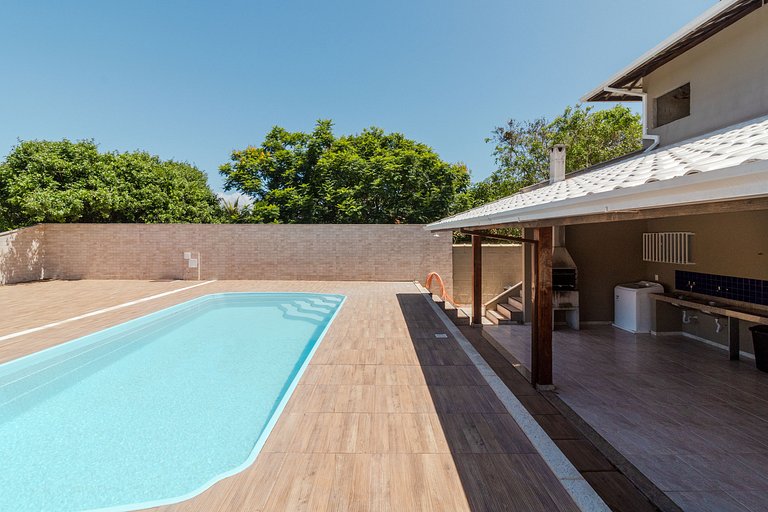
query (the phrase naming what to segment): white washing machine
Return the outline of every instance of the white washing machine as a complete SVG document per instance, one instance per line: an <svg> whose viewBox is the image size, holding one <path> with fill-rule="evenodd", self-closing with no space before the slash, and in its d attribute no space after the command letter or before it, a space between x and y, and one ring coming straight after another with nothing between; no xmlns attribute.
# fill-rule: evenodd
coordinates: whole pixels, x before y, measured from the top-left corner
<svg viewBox="0 0 768 512"><path fill-rule="evenodd" d="M653 301L649 295L653 293L663 293L664 289L661 284L648 281L641 281L633 283L628 283L617 285L614 290L615 312L613 326L634 333L649 333L651 328L651 310Z"/></svg>

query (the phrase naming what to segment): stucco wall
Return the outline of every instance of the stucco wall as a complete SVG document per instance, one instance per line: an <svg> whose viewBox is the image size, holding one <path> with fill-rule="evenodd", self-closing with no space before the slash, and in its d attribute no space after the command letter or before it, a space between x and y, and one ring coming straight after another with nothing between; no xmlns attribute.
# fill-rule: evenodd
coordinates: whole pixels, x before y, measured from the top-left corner
<svg viewBox="0 0 768 512"><path fill-rule="evenodd" d="M428 272L437 271L444 277L450 289L452 280L452 242L450 236L435 237L418 225L212 225L190 224L49 224L29 229L44 234L45 262L45 277L67 279L197 279L197 270L187 268L182 252L200 253L202 279L259 279L423 281ZM19 265L36 268L37 263L23 263L22 254L30 244L14 244L11 258L4 251L3 262L17 277L22 275ZM39 278L36 272L29 271L24 280Z"/></svg>
<svg viewBox="0 0 768 512"><path fill-rule="evenodd" d="M486 302L503 291L505 285L514 285L522 280L522 245L495 245L489 244L482 247L483 268L483 302ZM456 245L453 249L453 272L454 294L455 300L462 304L469 304L471 300L472 274L471 245Z"/></svg>
<svg viewBox="0 0 768 512"><path fill-rule="evenodd" d="M566 232L566 244L578 268L582 321L608 321L613 319L613 287L617 284L640 280L659 280L668 291L674 288L675 270L685 270L698 272L768 280L768 211L756 211L675 217L651 220L588 224L568 226ZM642 261L642 232L689 231L695 233L692 244L694 265L677 265L661 263L649 263Z"/></svg>
<svg viewBox="0 0 768 512"><path fill-rule="evenodd" d="M644 78L644 88L649 97L648 108L649 132L661 136L661 144L665 145L763 115L768 114L768 49L768 8L764 7L750 14L679 57L659 68ZM654 103L653 99L688 82L691 84L691 112L689 116L660 127L654 127Z"/></svg>
<svg viewBox="0 0 768 512"><path fill-rule="evenodd" d="M647 230L652 232L661 231L689 231L695 233L692 241L693 265L679 265L656 263L646 263L646 274L652 278L657 275L668 291L674 288L675 270L685 270L704 273L768 280L768 211L757 211L680 217L647 221ZM697 319L689 324L682 325L683 331L725 345L727 344L727 330L716 333L714 317L696 313ZM748 330L749 324L741 321L741 330L742 350L752 352L751 336Z"/></svg>
<svg viewBox="0 0 768 512"><path fill-rule="evenodd" d="M646 273L653 278L656 274L668 290L674 286L674 270L680 270L768 280L768 211L757 211L703 215L651 220L647 221L647 231L652 232L675 231L689 231L694 233L692 244L693 265L679 265L656 263L646 263Z"/></svg>
<svg viewBox="0 0 768 512"><path fill-rule="evenodd" d="M36 226L29 228L0 233L0 285L29 281L38 280L44 277L44 230L42 226Z"/></svg>
<svg viewBox="0 0 768 512"><path fill-rule="evenodd" d="M580 318L582 322L597 321L612 321L614 316L614 287L618 284L635 281L647 278L642 260L642 233L646 227L644 221L631 221L627 222L602 223L568 226L566 230L566 245L577 266L580 309Z"/></svg>

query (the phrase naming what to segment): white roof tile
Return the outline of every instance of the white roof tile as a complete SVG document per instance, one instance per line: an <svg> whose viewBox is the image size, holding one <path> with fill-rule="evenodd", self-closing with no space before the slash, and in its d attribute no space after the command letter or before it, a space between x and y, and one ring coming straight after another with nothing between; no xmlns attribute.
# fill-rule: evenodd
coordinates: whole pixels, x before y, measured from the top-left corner
<svg viewBox="0 0 768 512"><path fill-rule="evenodd" d="M516 210L603 193L615 190L642 186L646 184L698 173L703 173L737 166L759 160L768 160L768 116L766 116L713 132L695 139L691 139L623 160L613 164L604 165L568 177L563 181L518 193L430 224L427 229L457 229L464 223L476 226L479 220L506 212L513 216Z"/></svg>

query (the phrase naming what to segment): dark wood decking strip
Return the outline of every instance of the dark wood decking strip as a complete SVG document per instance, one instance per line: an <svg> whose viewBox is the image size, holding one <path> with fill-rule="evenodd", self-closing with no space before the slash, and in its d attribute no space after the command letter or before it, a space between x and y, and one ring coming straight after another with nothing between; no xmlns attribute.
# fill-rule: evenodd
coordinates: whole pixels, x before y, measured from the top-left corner
<svg viewBox="0 0 768 512"><path fill-rule="evenodd" d="M461 326L460 330L507 386L518 398L576 468L612 510L626 512L681 511L678 507L662 493L645 493L638 488L623 474L622 470L611 462L582 431L579 425L572 421L571 415L564 415L561 410L561 404L554 404L550 399L551 392L540 392L534 389L518 369L523 367L508 354L504 355L485 338L482 328ZM661 508L656 501L652 502L660 494L672 507Z"/></svg>

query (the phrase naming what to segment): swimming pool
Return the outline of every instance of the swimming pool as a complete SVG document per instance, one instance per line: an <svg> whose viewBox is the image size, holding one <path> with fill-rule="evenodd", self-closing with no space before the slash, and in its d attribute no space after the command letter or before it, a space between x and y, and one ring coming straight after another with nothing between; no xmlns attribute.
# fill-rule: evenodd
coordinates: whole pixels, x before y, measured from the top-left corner
<svg viewBox="0 0 768 512"><path fill-rule="evenodd" d="M194 496L222 478L241 471L254 460L317 345L345 299L339 295L292 293L230 293L208 295L2 365L0 365L0 510L129 510L179 501Z"/></svg>

